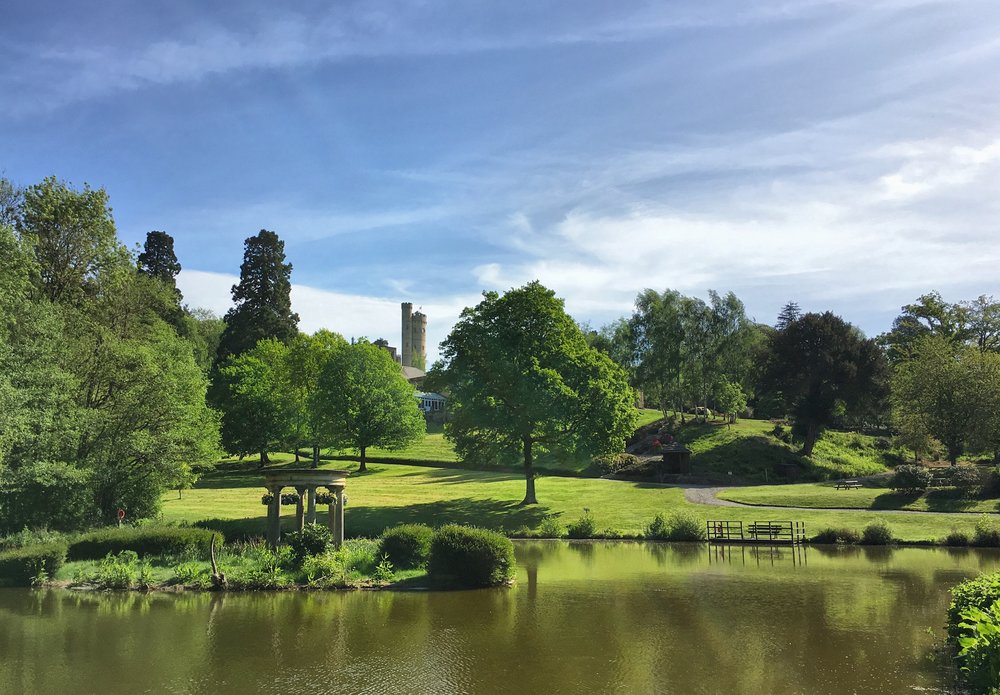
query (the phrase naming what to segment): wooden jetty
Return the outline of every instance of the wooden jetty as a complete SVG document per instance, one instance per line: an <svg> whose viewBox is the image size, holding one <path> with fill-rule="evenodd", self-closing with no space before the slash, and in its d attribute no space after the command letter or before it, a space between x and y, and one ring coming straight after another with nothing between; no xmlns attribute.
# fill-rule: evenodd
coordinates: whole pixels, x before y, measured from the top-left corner
<svg viewBox="0 0 1000 695"><path fill-rule="evenodd" d="M805 527L804 522L796 521L756 521L745 524L741 521L721 520L708 520L706 524L707 530L707 538L710 543L764 545L798 545L806 542Z"/></svg>

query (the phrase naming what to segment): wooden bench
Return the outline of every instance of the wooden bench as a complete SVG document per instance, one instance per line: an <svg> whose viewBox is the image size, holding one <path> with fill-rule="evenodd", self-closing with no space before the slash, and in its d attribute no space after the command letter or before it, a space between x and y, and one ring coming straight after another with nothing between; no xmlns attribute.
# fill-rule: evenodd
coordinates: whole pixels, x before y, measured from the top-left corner
<svg viewBox="0 0 1000 695"><path fill-rule="evenodd" d="M751 538L758 539L762 537L764 538L773 539L781 537L786 537L790 539L792 536L790 523L777 523L755 522L749 525L748 530Z"/></svg>
<svg viewBox="0 0 1000 695"><path fill-rule="evenodd" d="M836 489L840 490L845 489L860 489L863 485L857 480L842 480L837 482Z"/></svg>

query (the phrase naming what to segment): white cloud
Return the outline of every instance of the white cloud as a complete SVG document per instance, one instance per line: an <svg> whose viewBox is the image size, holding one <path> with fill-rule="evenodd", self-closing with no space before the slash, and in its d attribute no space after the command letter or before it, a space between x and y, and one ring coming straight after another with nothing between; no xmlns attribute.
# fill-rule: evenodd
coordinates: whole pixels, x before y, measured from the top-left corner
<svg viewBox="0 0 1000 695"><path fill-rule="evenodd" d="M403 297L399 300L334 292L301 285L292 284L292 309L300 315L299 329L308 334L324 328L339 333L349 339L365 337L371 340L382 337L395 347L400 348L401 328L400 301L413 301L415 310L420 309L428 318L427 348L428 366L438 357L438 345L445 338L464 307L479 301L476 296L444 298L421 304L417 298ZM240 279L235 275L184 269L176 280L188 306L207 308L221 316L231 307L230 288Z"/></svg>

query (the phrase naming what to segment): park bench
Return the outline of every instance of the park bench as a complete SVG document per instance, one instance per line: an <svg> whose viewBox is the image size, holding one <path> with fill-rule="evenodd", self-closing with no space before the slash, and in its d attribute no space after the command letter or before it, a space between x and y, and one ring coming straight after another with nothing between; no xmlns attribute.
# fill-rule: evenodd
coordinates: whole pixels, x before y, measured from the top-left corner
<svg viewBox="0 0 1000 695"><path fill-rule="evenodd" d="M857 480L842 480L837 482L836 487L837 490L846 489L858 489L862 487L862 484Z"/></svg>
<svg viewBox="0 0 1000 695"><path fill-rule="evenodd" d="M758 539L764 538L769 539L775 539L781 537L786 537L791 538L791 523L758 522L754 522L749 525L748 529L751 539Z"/></svg>

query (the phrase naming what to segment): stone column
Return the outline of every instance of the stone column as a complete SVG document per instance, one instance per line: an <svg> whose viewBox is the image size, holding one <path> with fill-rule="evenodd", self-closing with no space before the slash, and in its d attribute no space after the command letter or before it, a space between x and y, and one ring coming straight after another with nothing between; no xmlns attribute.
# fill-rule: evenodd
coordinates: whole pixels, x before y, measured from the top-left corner
<svg viewBox="0 0 1000 695"><path fill-rule="evenodd" d="M267 489L273 496L271 501L268 506L267 519L267 535L268 543L275 550L280 542L280 516L281 494L282 487L272 486Z"/></svg>
<svg viewBox="0 0 1000 695"><path fill-rule="evenodd" d="M330 494L330 502L328 506L328 527L331 533L331 537L335 537L337 508L335 491L333 487L327 487L327 489Z"/></svg>
<svg viewBox="0 0 1000 695"><path fill-rule="evenodd" d="M306 487L297 487L296 490L298 493L298 500L296 504L296 527L298 531L303 531L305 519L304 516L304 501L303 499L306 493Z"/></svg>
<svg viewBox="0 0 1000 695"><path fill-rule="evenodd" d="M308 496L307 500L306 523L312 524L316 523L316 486L310 486L307 491Z"/></svg>
<svg viewBox="0 0 1000 695"><path fill-rule="evenodd" d="M338 548L342 546L344 539L344 486L335 486L336 509L334 514L333 537L333 544Z"/></svg>

